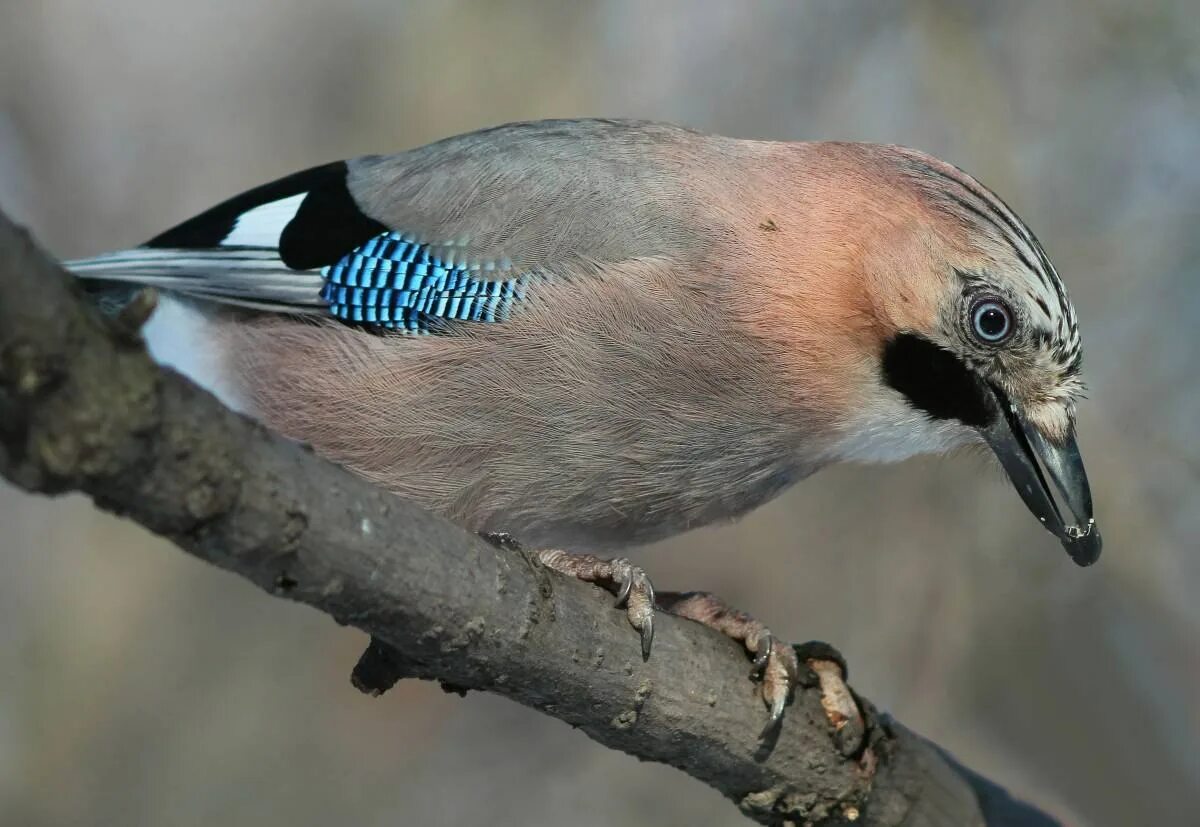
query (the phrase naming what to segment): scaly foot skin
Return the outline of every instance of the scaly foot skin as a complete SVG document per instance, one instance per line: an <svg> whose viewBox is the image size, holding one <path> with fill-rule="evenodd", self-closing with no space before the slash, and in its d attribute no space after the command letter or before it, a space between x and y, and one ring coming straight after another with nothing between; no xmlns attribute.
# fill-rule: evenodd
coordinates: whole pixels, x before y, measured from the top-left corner
<svg viewBox="0 0 1200 827"><path fill-rule="evenodd" d="M787 701L800 674L800 662L793 647L775 638L766 626L748 614L732 608L716 596L701 592L660 595L659 606L675 615L696 621L717 631L742 644L753 658L750 677L760 680L762 698L769 711L769 718L759 738L766 738L781 722Z"/></svg>
<svg viewBox="0 0 1200 827"><path fill-rule="evenodd" d="M640 634L643 660L649 659L654 634L653 617L655 602L655 594L651 582L643 570L624 558L605 559L586 554L573 554L559 550L542 550L535 553L536 559L550 569L586 582L599 585L615 593L617 607L624 606L630 623Z"/></svg>
<svg viewBox="0 0 1200 827"><path fill-rule="evenodd" d="M715 595L699 592L658 594L657 600L652 584L643 570L624 558L606 559L587 554L573 554L560 550L541 550L534 554L540 563L559 573L604 587L616 594L616 606L625 606L629 622L641 635L643 659L648 659L653 639L653 614L656 607L675 615L701 623L742 644L753 658L749 677L760 681L762 698L769 711L769 718L759 737L764 740L780 725L791 691L798 682L821 687L823 704L830 719L839 730L852 715L857 717L857 708L845 684L846 668L844 658L830 645L814 641L795 647L777 639L764 624L747 614L731 607ZM501 547L519 547L506 536L487 538Z"/></svg>
<svg viewBox="0 0 1200 827"><path fill-rule="evenodd" d="M630 624L640 633L643 660L647 660L651 650L654 632L653 619L655 596L652 584L643 570L624 558L606 559L587 554L574 554L560 550L541 550L533 553L536 560L548 568L568 576L603 587L615 593L617 607L625 606ZM487 532L479 534L483 539L500 549L521 551L522 546L506 532Z"/></svg>

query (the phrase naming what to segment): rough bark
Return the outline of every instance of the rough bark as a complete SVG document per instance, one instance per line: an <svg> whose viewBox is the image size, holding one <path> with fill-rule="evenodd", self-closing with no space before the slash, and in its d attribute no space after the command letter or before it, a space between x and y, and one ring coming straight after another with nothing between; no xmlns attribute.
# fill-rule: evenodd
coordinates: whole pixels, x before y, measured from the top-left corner
<svg viewBox="0 0 1200 827"><path fill-rule="evenodd" d="M378 689L399 675L438 680L452 689L493 691L565 721L605 746L676 767L718 790L761 823L907 825L1054 825L1055 821L1013 798L858 698L864 726L835 729L821 707L819 687L800 687L778 733L765 745L756 739L766 713L747 675L747 656L734 643L699 625L666 615L658 617L653 656L643 663L637 639L608 595L535 565L519 550L490 545L224 408L214 397L149 359L137 332L154 304L143 296L114 321L95 312L71 278L0 212L0 473L27 491L49 494L84 491L102 508L127 516L186 551L254 582L270 594L304 603L372 635L372 648L356 672L356 683Z"/></svg>

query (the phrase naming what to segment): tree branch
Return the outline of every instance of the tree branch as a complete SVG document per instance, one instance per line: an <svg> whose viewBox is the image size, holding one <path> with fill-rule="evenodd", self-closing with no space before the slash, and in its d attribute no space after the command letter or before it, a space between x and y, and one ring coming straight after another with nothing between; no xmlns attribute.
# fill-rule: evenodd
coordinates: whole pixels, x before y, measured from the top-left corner
<svg viewBox="0 0 1200 827"><path fill-rule="evenodd" d="M186 551L253 581L270 594L305 603L372 635L372 646L356 672L356 683L377 689L399 676L435 679L452 688L493 691L565 721L606 746L677 767L720 791L761 823L907 825L1052 825L1056 823L973 773L858 698L865 727L848 738L829 723L816 688L800 688L776 738L765 747L756 740L766 713L747 675L746 655L730 641L699 625L663 614L656 621L655 654L643 664L637 638L606 594L537 566L520 551L494 547L224 408L213 396L149 359L137 331L153 307L146 296L113 321L101 316L85 301L78 285L0 212L0 473L26 490L48 494L84 491L102 508L127 516Z"/></svg>

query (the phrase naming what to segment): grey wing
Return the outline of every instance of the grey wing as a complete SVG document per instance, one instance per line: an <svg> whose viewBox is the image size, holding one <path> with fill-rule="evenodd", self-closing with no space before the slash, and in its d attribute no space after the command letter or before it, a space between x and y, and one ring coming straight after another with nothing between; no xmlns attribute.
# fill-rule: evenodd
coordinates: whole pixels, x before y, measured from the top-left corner
<svg viewBox="0 0 1200 827"><path fill-rule="evenodd" d="M552 269L560 262L613 262L653 256L685 257L702 251L711 241L696 185L698 176L736 142L664 124L617 120L562 120L512 124L450 138L399 155L363 157L349 163L350 188L366 215L410 234L445 261L474 269L490 268L523 272Z"/></svg>
<svg viewBox="0 0 1200 827"><path fill-rule="evenodd" d="M209 300L280 312L328 312L345 321L424 332L442 321L493 321L506 317L534 280L580 270L581 265L663 256L682 260L704 254L716 231L704 218L701 176L721 154L727 163L735 142L665 125L641 122L589 120L513 124L455 137L391 156L370 156L306 170L235 197L162 234L138 248L69 264L81 277L150 284Z"/></svg>

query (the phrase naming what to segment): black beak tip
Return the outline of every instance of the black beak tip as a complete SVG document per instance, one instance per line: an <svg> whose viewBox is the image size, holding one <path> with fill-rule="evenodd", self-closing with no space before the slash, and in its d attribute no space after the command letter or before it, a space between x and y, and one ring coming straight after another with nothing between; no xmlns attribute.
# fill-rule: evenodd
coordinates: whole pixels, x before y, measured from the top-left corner
<svg viewBox="0 0 1200 827"><path fill-rule="evenodd" d="M1077 537L1062 539L1063 546L1074 562L1081 567L1086 567L1096 563L1101 554L1103 543L1098 529L1093 523L1087 534Z"/></svg>

